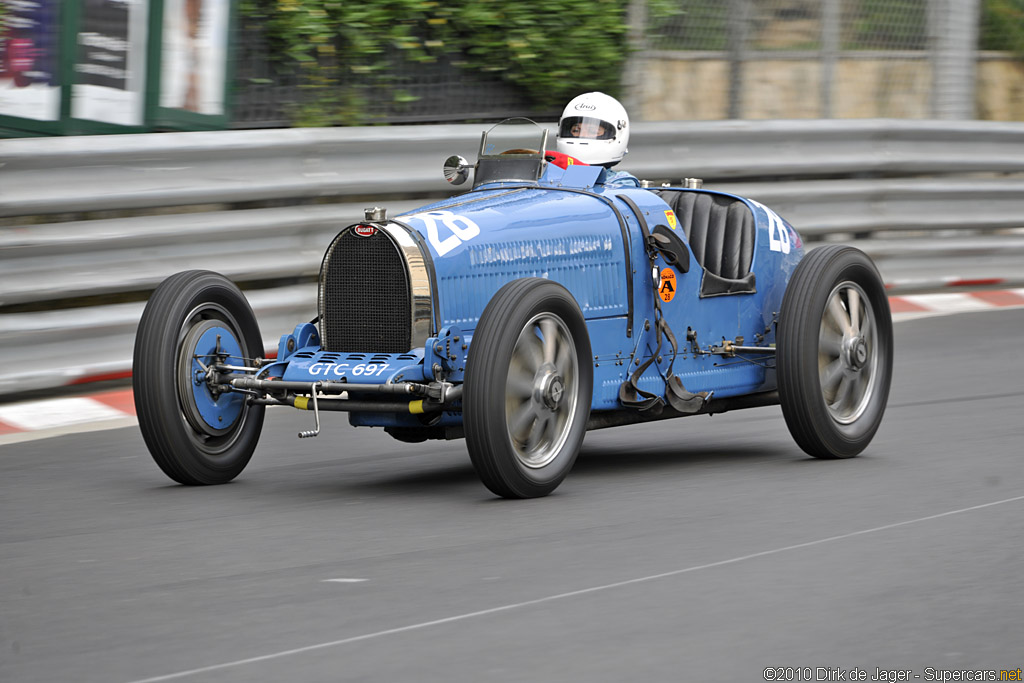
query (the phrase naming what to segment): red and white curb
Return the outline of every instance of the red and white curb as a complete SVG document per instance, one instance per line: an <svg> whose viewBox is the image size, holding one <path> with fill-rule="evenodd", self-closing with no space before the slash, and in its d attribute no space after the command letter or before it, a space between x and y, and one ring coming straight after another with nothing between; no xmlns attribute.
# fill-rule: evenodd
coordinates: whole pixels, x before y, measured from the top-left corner
<svg viewBox="0 0 1024 683"><path fill-rule="evenodd" d="M890 305L894 321L898 321L922 317L949 315L958 313L989 310L997 308L1005 308L1024 307L1024 288L1001 290L985 290L966 292L935 293L912 295L890 296Z"/></svg>
<svg viewBox="0 0 1024 683"><path fill-rule="evenodd" d="M7 404L0 404L0 444L38 439L65 434L116 428L137 424L132 389L121 389L87 396L50 399ZM894 321L1002 308L1024 307L1024 288L995 291L982 291L890 296L890 304Z"/></svg>
<svg viewBox="0 0 1024 683"><path fill-rule="evenodd" d="M956 289L962 291L984 289L988 290L1021 291L1016 289L1024 284L1024 278L1019 276L1011 277L968 277L953 275L944 276L914 277L887 279L885 285L886 290L891 294L899 295L905 292L938 292Z"/></svg>
<svg viewBox="0 0 1024 683"><path fill-rule="evenodd" d="M6 404L0 404L0 444L13 443L66 434L117 428L134 425L137 421L132 390L129 388L86 396L49 399Z"/></svg>

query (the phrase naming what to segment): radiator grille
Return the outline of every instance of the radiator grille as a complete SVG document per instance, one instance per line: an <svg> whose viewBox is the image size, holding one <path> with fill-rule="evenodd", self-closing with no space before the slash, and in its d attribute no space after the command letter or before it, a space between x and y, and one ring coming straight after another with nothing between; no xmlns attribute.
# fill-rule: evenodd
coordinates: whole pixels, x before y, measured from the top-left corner
<svg viewBox="0 0 1024 683"><path fill-rule="evenodd" d="M410 280L403 255L384 230L377 229L372 236L364 237L356 234L352 227L339 233L328 249L321 268L318 307L323 348L331 352L405 353L411 349L412 315Z"/></svg>

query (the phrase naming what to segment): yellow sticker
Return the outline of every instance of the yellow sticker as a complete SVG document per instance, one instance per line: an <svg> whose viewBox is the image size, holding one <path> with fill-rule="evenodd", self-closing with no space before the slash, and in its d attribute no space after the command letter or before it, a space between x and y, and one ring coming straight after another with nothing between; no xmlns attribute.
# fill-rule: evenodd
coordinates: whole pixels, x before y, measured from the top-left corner
<svg viewBox="0 0 1024 683"><path fill-rule="evenodd" d="M664 213L669 226L672 230L676 230L677 226L677 220L675 215L672 210L666 210Z"/></svg>
<svg viewBox="0 0 1024 683"><path fill-rule="evenodd" d="M674 271L670 268L665 268L660 272L659 295L663 302L669 302L674 298L676 291L676 277Z"/></svg>

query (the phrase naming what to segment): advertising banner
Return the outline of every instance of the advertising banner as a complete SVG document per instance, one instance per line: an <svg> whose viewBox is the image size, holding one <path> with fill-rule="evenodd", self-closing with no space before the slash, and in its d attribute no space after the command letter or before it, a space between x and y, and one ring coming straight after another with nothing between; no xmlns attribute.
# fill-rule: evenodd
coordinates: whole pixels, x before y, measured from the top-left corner
<svg viewBox="0 0 1024 683"><path fill-rule="evenodd" d="M222 130L230 125L233 35L238 0L0 0L0 137L24 135L70 135L180 130Z"/></svg>
<svg viewBox="0 0 1024 683"><path fill-rule="evenodd" d="M225 101L230 11L231 3L224 0L164 0L163 15L159 106L166 109L181 110L209 116L225 116Z"/></svg>
<svg viewBox="0 0 1024 683"><path fill-rule="evenodd" d="M145 87L148 1L144 0L82 0L78 27L77 56L72 96L71 114L73 118L126 126L142 126L145 118Z"/></svg>
<svg viewBox="0 0 1024 683"><path fill-rule="evenodd" d="M4 10L0 19L0 115L34 120L56 122L60 117L61 89L59 79L58 61L60 30L59 0L0 0Z"/></svg>

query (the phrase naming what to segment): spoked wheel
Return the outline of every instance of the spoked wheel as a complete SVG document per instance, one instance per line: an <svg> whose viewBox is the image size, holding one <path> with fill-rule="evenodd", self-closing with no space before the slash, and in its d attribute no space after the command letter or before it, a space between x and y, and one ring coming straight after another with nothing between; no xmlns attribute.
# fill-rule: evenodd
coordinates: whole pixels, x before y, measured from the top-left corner
<svg viewBox="0 0 1024 683"><path fill-rule="evenodd" d="M843 281L831 291L819 329L818 371L823 397L833 419L840 424L848 425L856 421L871 403L880 371L878 350L877 325L871 303L863 289L853 281Z"/></svg>
<svg viewBox="0 0 1024 683"><path fill-rule="evenodd" d="M235 478L250 460L262 428L264 407L248 405L242 393L212 391L206 380L206 369L216 362L231 365L250 365L253 358L262 354L262 343L255 316L241 291L225 277L208 271L188 271L171 276L156 289L145 309L137 332L133 363L133 390L140 428L149 451L159 467L174 481L190 485L221 484Z"/></svg>
<svg viewBox="0 0 1024 683"><path fill-rule="evenodd" d="M795 440L806 453L819 458L842 458L855 456L868 445L879 427L885 409L891 381L893 350L891 315L883 283L869 257L855 248L830 245L813 250L800 262L789 283L779 316L777 368L780 399L787 424Z"/></svg>
<svg viewBox="0 0 1024 683"><path fill-rule="evenodd" d="M568 436L568 429L576 412L579 386L579 362L571 335L562 319L552 313L540 313L527 322L516 341L508 373L505 414L508 433L515 456L523 466L533 469L540 469L551 463L559 453Z"/></svg>
<svg viewBox="0 0 1024 683"><path fill-rule="evenodd" d="M467 362L463 402L464 424L470 457L481 480L495 494L513 499L546 496L559 485L574 465L586 429L592 394L593 371L590 362L590 345L583 317L574 299L560 284L530 277L504 285L487 306L474 335Z"/></svg>

